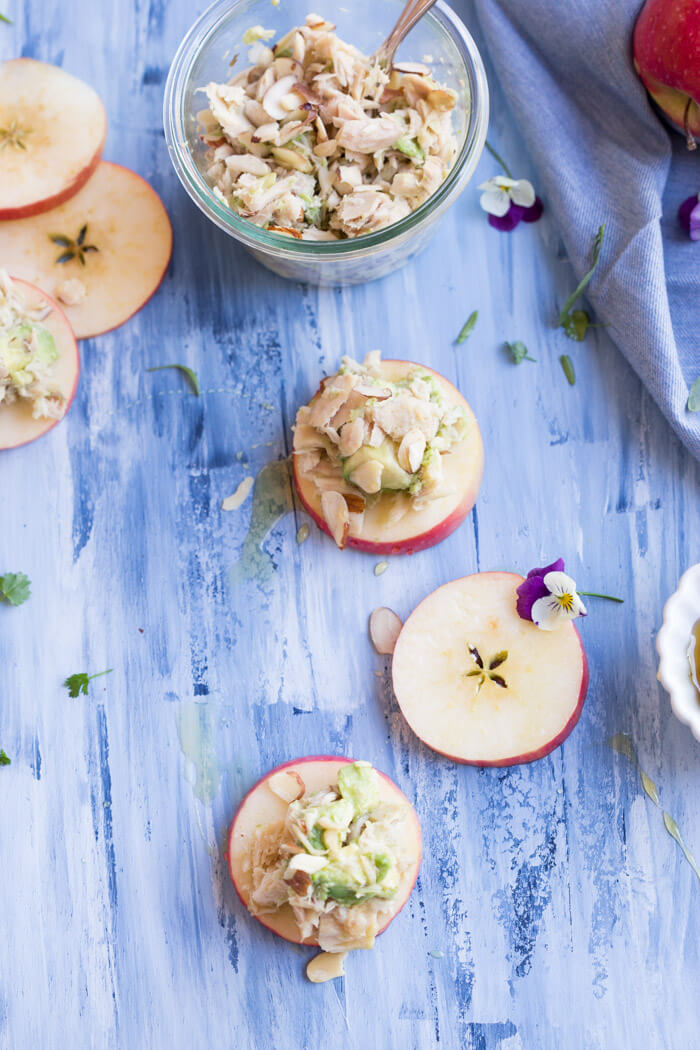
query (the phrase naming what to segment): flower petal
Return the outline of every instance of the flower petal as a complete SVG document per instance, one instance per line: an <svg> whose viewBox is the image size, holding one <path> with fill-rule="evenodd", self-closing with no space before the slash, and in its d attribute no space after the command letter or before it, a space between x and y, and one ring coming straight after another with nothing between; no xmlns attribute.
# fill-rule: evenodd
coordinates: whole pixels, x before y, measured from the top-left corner
<svg viewBox="0 0 700 1050"><path fill-rule="evenodd" d="M490 187L482 193L480 200L480 204L483 210L492 215L499 217L505 216L510 207L510 200L507 192L501 188L495 187Z"/></svg>
<svg viewBox="0 0 700 1050"><path fill-rule="evenodd" d="M691 215L700 201L700 195L694 194L683 201L678 210L678 217L681 227L686 233L691 234Z"/></svg>
<svg viewBox="0 0 700 1050"><path fill-rule="evenodd" d="M551 595L539 599L533 604L532 611L532 617L533 621L538 628L542 630L549 631L555 630L572 617L568 614Z"/></svg>
<svg viewBox="0 0 700 1050"><path fill-rule="evenodd" d="M545 586L541 576L534 576L530 574L527 579L520 584L516 590L517 597L516 610L519 616L525 620L533 620L532 610L535 603L539 600L547 596L549 592Z"/></svg>
<svg viewBox="0 0 700 1050"><path fill-rule="evenodd" d="M568 593L572 595L576 594L576 584L574 580L564 572L557 571L547 573L543 578L543 581L550 593L558 597Z"/></svg>
<svg viewBox="0 0 700 1050"><path fill-rule="evenodd" d="M535 576L543 577L550 572L564 572L565 568L565 564L563 558L560 557L549 565L541 568L533 568L528 574L528 578Z"/></svg>
<svg viewBox="0 0 700 1050"><path fill-rule="evenodd" d="M691 240L696 241L700 240L700 202L692 210L690 213L689 222L689 235Z"/></svg>
<svg viewBox="0 0 700 1050"><path fill-rule="evenodd" d="M538 221L543 212L543 203L539 197L535 197L535 201L533 205L524 209L522 219L524 222L531 223Z"/></svg>
<svg viewBox="0 0 700 1050"><path fill-rule="evenodd" d="M499 217L490 213L488 221L493 227L504 232L510 232L518 226L522 217L523 209L519 206L511 203L509 208L505 215Z"/></svg>
<svg viewBox="0 0 700 1050"><path fill-rule="evenodd" d="M510 196L514 203L526 208L530 207L534 204L536 197L534 188L528 180L517 180L512 185L510 192Z"/></svg>

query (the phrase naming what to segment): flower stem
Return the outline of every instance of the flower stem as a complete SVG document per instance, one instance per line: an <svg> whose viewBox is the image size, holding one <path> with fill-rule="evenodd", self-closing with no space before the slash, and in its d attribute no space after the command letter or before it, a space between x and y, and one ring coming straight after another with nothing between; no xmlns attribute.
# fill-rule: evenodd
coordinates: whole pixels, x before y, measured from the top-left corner
<svg viewBox="0 0 700 1050"><path fill-rule="evenodd" d="M599 598L612 601L620 604L624 603L624 599L594 592L586 592L578 589L578 594L583 596Z"/></svg>
<svg viewBox="0 0 700 1050"><path fill-rule="evenodd" d="M504 172L507 177L512 178L512 174L510 170L503 159L493 147L489 143L486 139L485 144L487 150L502 167Z"/></svg>

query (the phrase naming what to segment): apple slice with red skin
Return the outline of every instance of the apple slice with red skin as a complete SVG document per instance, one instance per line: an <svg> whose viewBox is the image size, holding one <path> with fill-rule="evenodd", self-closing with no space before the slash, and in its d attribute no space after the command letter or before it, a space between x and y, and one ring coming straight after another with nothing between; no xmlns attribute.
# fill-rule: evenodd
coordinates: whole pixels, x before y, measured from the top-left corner
<svg viewBox="0 0 700 1050"><path fill-rule="evenodd" d="M533 761L548 754L565 740L578 721L586 695L589 677L586 657L579 634L571 621L552 631L543 631L519 616L516 610L516 588L524 581L522 576L507 572L488 572L471 575L444 585L428 596L405 621L393 653L393 688L403 714L413 731L432 749L457 762L479 766L506 766ZM477 651L486 671L499 653L508 655L492 672L506 687L486 675L479 689L478 663L470 652L470 646Z"/></svg>
<svg viewBox="0 0 700 1050"><path fill-rule="evenodd" d="M56 66L28 58L19 58L0 63L0 220L12 220L37 214L56 207L79 191L97 168L104 146L107 124L104 105L90 86Z"/></svg>
<svg viewBox="0 0 700 1050"><path fill-rule="evenodd" d="M251 788L240 804L230 827L227 852L230 876L242 904L248 908L251 890L250 873L244 869L248 854L250 837L258 828L284 819L288 806L269 788L268 783L275 774L285 771L296 773L302 778L307 793L313 793L337 784L338 769L355 760L342 757L322 755L306 757L286 763L270 771ZM416 881L422 857L422 833L416 812L404 794L389 777L378 771L381 801L408 808L404 827L411 840L415 857L415 863L404 872L395 897L386 902L386 908L378 913L379 933L383 932L408 899ZM254 915L263 926L290 942L309 945L318 945L315 938L302 939L291 908L285 904L278 912Z"/></svg>
<svg viewBox="0 0 700 1050"><path fill-rule="evenodd" d="M445 484L453 490L450 494L431 501L420 511L409 510L399 521L392 523L388 519L388 510L396 496L382 494L379 499L365 510L360 531L351 523L347 546L379 555L410 554L429 548L447 538L467 517L476 501L482 478L484 457L482 440L474 413L459 391L444 377L425 366L406 361L386 359L381 362L381 375L395 382L417 368L433 375L440 385L449 404L461 406L466 414L466 431L464 439L442 457ZM320 529L331 536L331 532L321 512L321 496L310 475L301 475L293 455L293 474L296 490L301 502Z"/></svg>
<svg viewBox="0 0 700 1050"><path fill-rule="evenodd" d="M88 183L67 202L50 212L0 225L0 258L7 269L57 296L64 281L77 278L85 285L85 298L76 305L63 306L78 339L89 338L118 327L144 306L158 288L167 269L172 249L172 229L163 203L149 184L137 174L119 165L102 161ZM75 240L86 224L85 244L99 249L85 254L85 265L76 257L64 263L56 262L67 249L51 241L51 235L60 235Z"/></svg>
<svg viewBox="0 0 700 1050"><path fill-rule="evenodd" d="M634 65L648 92L672 124L686 135L689 148L695 149L694 138L700 138L700 3L696 0L647 0L638 16L633 35L633 49Z"/></svg>
<svg viewBox="0 0 700 1050"><path fill-rule="evenodd" d="M80 376L80 359L77 343L69 322L59 305L42 291L24 281L12 278L16 289L23 297L29 307L47 306L51 310L40 323L52 334L59 355L52 367L51 383L66 399L65 411L61 419L33 419L31 402L27 399L19 399L9 404L0 403L0 450L15 448L28 443L48 432L64 418L74 398Z"/></svg>

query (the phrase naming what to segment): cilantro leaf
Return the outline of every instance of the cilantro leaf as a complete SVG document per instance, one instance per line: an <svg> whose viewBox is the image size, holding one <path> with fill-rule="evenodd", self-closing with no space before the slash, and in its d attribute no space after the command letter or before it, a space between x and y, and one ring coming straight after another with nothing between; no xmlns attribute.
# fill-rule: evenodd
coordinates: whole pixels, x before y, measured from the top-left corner
<svg viewBox="0 0 700 1050"><path fill-rule="evenodd" d="M576 379L575 371L573 363L568 355L561 355L559 359L563 370L568 381L571 386L575 385Z"/></svg>
<svg viewBox="0 0 700 1050"><path fill-rule="evenodd" d="M460 331L455 341L459 345L465 342L474 330L478 319L478 311L474 310L470 315Z"/></svg>
<svg viewBox="0 0 700 1050"><path fill-rule="evenodd" d="M527 348L522 341L517 340L513 342L506 342L505 346L512 358L514 364L518 365L525 360L533 362L537 360L530 356Z"/></svg>
<svg viewBox="0 0 700 1050"><path fill-rule="evenodd" d="M23 573L10 573L0 576L0 598L4 598L7 602L15 606L19 605L26 601L30 595L30 579Z"/></svg>
<svg viewBox="0 0 700 1050"><path fill-rule="evenodd" d="M573 305L586 288L593 277L599 261L602 248L605 226L604 222L599 228L594 241L589 269L584 275L574 291L567 299L562 308L557 323L557 327L563 327L569 337L578 341L583 339L590 321L585 311L572 311Z"/></svg>
<svg viewBox="0 0 700 1050"><path fill-rule="evenodd" d="M95 678L111 673L113 669L108 670L91 675L84 673L77 673L70 676L64 680L63 684L68 690L70 697L74 698L81 694L88 695L88 686L90 681Z"/></svg>
<svg viewBox="0 0 700 1050"><path fill-rule="evenodd" d="M188 380L196 396L200 397L200 387L198 377L196 372L187 366L175 363L145 369L148 373L173 368L179 370Z"/></svg>
<svg viewBox="0 0 700 1050"><path fill-rule="evenodd" d="M4 14L0 13L0 22L3 22L9 25L10 25L14 24L12 20Z"/></svg>
<svg viewBox="0 0 700 1050"><path fill-rule="evenodd" d="M700 411L700 377L698 377L691 386L687 403L687 410L690 412L696 412Z"/></svg>
<svg viewBox="0 0 700 1050"><path fill-rule="evenodd" d="M4 750L5 749L0 749L0 766L6 766L11 764L11 760Z"/></svg>

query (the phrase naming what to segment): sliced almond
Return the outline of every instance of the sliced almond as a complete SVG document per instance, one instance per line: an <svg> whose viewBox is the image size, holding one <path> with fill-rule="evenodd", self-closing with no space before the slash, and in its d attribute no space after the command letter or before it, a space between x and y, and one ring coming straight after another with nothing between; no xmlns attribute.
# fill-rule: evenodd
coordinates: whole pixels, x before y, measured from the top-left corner
<svg viewBox="0 0 700 1050"><path fill-rule="evenodd" d="M339 492L331 491L326 491L321 494L321 510L324 518L339 549L343 550L347 543L349 528L349 520L348 507L344 498Z"/></svg>
<svg viewBox="0 0 700 1050"><path fill-rule="evenodd" d="M289 115L289 108L282 105L282 101L292 90L297 78L291 73L276 81L266 90L261 100L263 107L270 117L276 120L280 120ZM304 98L297 94L297 105L303 104ZM271 71L267 69L265 76Z"/></svg>
<svg viewBox="0 0 700 1050"><path fill-rule="evenodd" d="M431 71L428 67L420 63L408 62L401 61L393 64L393 70L394 70L400 73L413 74L424 76L429 76Z"/></svg>
<svg viewBox="0 0 700 1050"><path fill-rule="evenodd" d="M338 450L341 457L349 457L359 450L363 443L365 431L365 426L364 421L360 416L344 424L340 432L340 438Z"/></svg>
<svg viewBox="0 0 700 1050"><path fill-rule="evenodd" d="M383 464L376 460L367 460L352 472L349 479L352 483L368 494L373 494L379 492L381 488L381 482L383 470Z"/></svg>
<svg viewBox="0 0 700 1050"><path fill-rule="evenodd" d="M305 786L304 782L299 774L292 770L281 770L270 777L267 782L268 788L279 798L288 804L303 796L305 792Z"/></svg>
<svg viewBox="0 0 700 1050"><path fill-rule="evenodd" d="M334 139L329 139L326 141L318 142L316 146L313 149L314 154L319 157L327 158L333 155L337 149L337 145Z"/></svg>
<svg viewBox="0 0 700 1050"><path fill-rule="evenodd" d="M293 228L280 226L270 223L266 228L270 231L284 234L295 238L296 239L302 239L302 235L301 232Z"/></svg>
<svg viewBox="0 0 700 1050"><path fill-rule="evenodd" d="M397 458L400 466L407 472L413 474L420 468L426 448L426 439L421 430L412 427L403 437L398 447Z"/></svg>
<svg viewBox="0 0 700 1050"><path fill-rule="evenodd" d="M358 383L356 387L357 392L362 394L363 396L381 401L391 398L393 392L389 389L369 384Z"/></svg>
<svg viewBox="0 0 700 1050"><path fill-rule="evenodd" d="M308 157L292 149L284 147L272 147L271 151L273 156L277 163L286 168L292 170L296 170L308 174L313 170L311 162Z"/></svg>
<svg viewBox="0 0 700 1050"><path fill-rule="evenodd" d="M350 373L331 377L323 384L323 393L313 402L308 422L315 427L322 427L327 425L347 400L355 385L356 377Z"/></svg>
<svg viewBox="0 0 700 1050"><path fill-rule="evenodd" d="M294 459L295 465L302 476L307 474L313 470L320 462L322 451L318 448L303 452L294 452Z"/></svg>
<svg viewBox="0 0 700 1050"><path fill-rule="evenodd" d="M386 435L383 429L378 424L374 423L371 427L367 440L367 444L371 447L379 447L385 439Z"/></svg>
<svg viewBox="0 0 700 1050"><path fill-rule="evenodd" d="M301 852L292 856L287 867L287 873L290 874L296 871L301 871L306 873L312 875L319 871L326 866L328 861L326 857L309 854L304 852Z"/></svg>
<svg viewBox="0 0 700 1050"><path fill-rule="evenodd" d="M314 983L321 983L344 976L344 962L348 952L333 953L323 952L314 957L307 965L306 972L308 979Z"/></svg>
<svg viewBox="0 0 700 1050"><path fill-rule="evenodd" d="M429 92L426 99L429 105L436 109L446 111L453 109L456 101L456 94L448 89L436 88Z"/></svg>
<svg viewBox="0 0 700 1050"><path fill-rule="evenodd" d="M369 630L370 638L375 649L379 655L392 655L403 624L397 614L387 607L379 607L372 612L369 619Z"/></svg>
<svg viewBox="0 0 700 1050"><path fill-rule="evenodd" d="M256 175L264 175L269 173L271 169L267 163L259 157L249 154L234 154L225 159L226 167L234 176L244 172Z"/></svg>

